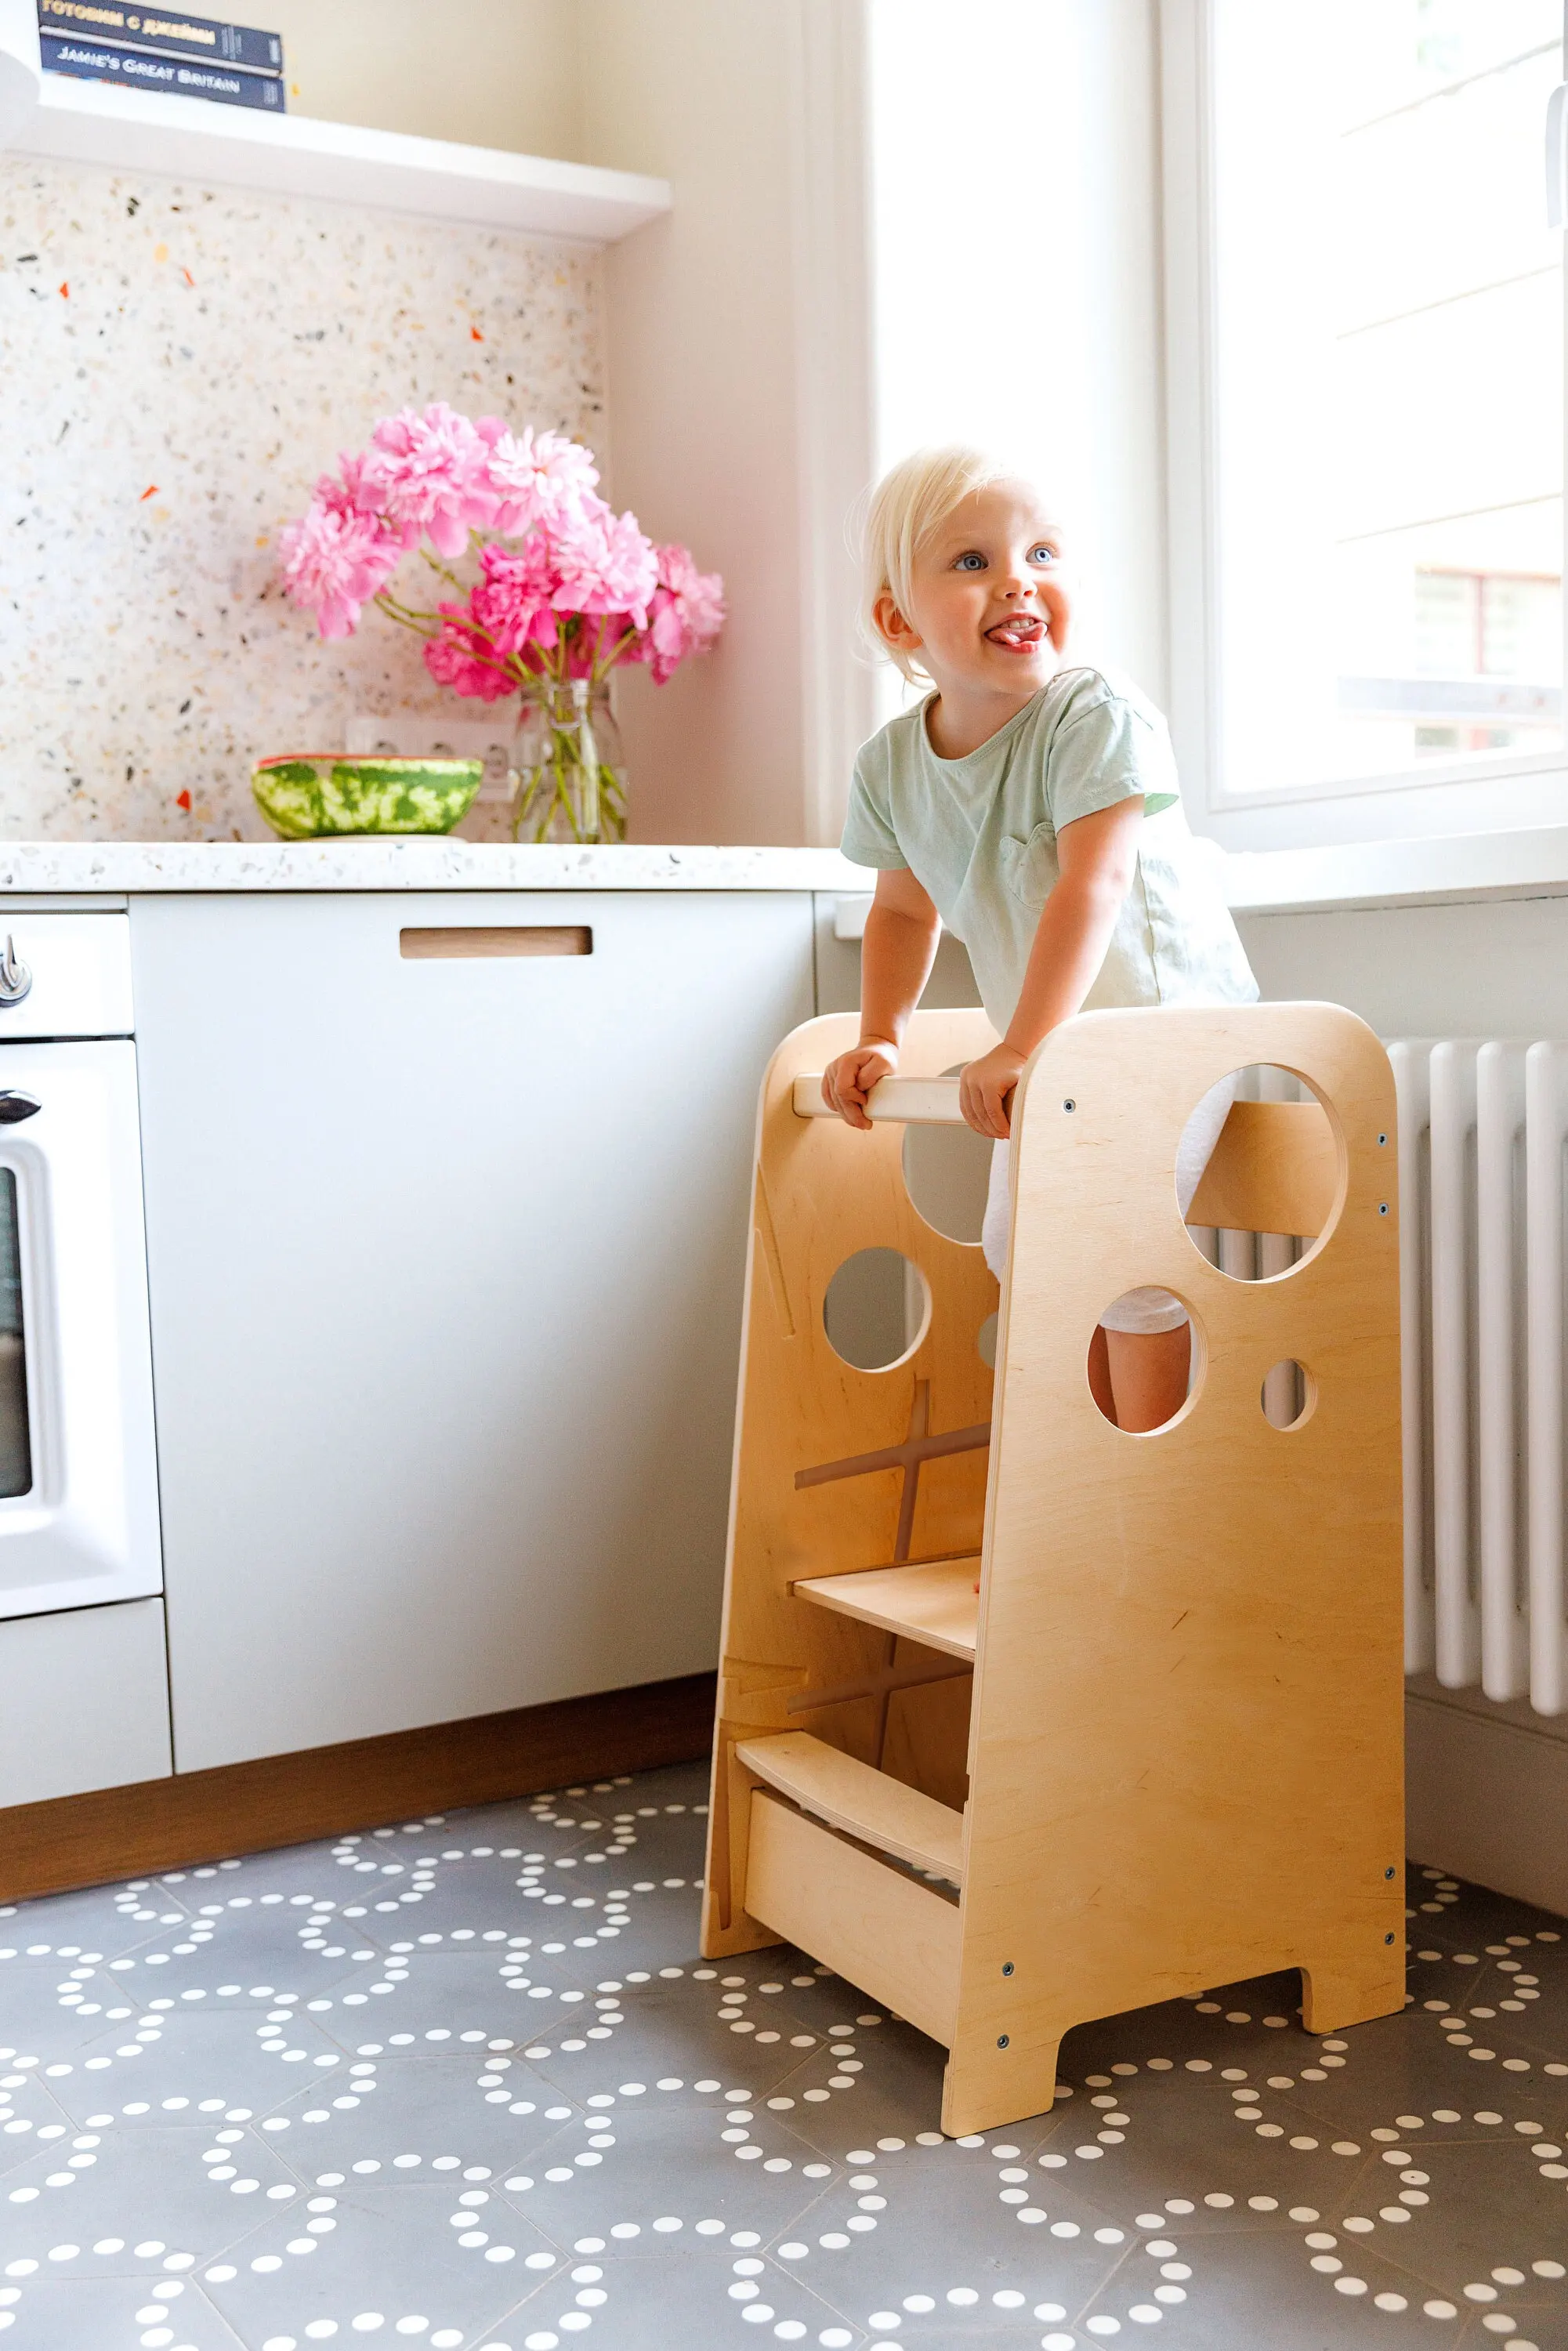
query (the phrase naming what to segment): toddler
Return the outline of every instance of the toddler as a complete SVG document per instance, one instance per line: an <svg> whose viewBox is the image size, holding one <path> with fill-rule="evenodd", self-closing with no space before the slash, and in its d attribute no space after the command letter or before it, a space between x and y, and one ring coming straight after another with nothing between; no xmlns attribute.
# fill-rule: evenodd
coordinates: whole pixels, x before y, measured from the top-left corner
<svg viewBox="0 0 1568 2351"><path fill-rule="evenodd" d="M1251 1000L1258 993L1208 854L1186 828L1165 721L1132 685L1064 661L1072 609L1062 530L1051 506L1030 481L977 450L954 446L915 454L885 475L870 502L865 550L866 625L905 677L934 689L871 739L857 756L842 853L880 875L864 932L860 1042L824 1072L824 1099L852 1126L865 1127L868 1092L898 1066L901 1040L930 971L943 921L967 945L985 1008L1002 1041L962 1072L959 1099L967 1123L995 1142L983 1247L999 1279L1008 1250L1009 1100L1028 1057L1051 1030L1085 1008ZM1169 1291L1145 1287L1116 1301L1096 1332L1088 1368L1096 1403L1124 1429L1153 1429L1172 1417L1186 1394L1191 1341L1186 1311ZM1190 1124L1176 1173L1184 1215L1233 1098L1233 1080L1206 1097Z"/></svg>

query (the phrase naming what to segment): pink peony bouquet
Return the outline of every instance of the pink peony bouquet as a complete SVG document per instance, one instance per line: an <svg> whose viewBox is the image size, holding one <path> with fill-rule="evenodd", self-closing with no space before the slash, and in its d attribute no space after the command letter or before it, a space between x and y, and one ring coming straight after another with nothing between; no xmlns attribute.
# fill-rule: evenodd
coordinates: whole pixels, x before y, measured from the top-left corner
<svg viewBox="0 0 1568 2351"><path fill-rule="evenodd" d="M618 515L595 493L598 473L591 452L559 434L512 431L500 418L469 419L439 402L419 413L409 408L376 424L367 451L340 456L338 472L320 476L308 511L281 534L281 574L292 601L315 611L324 639L352 635L367 602L425 638L423 659L433 678L460 694L493 703L516 693L547 711L584 713L615 666L642 664L661 684L686 657L708 649L725 622L721 579L700 573L684 546L654 546L630 512ZM415 549L455 593L424 610L400 600L389 584L405 555ZM480 533L478 581L467 588L450 567L468 551L471 533Z"/></svg>

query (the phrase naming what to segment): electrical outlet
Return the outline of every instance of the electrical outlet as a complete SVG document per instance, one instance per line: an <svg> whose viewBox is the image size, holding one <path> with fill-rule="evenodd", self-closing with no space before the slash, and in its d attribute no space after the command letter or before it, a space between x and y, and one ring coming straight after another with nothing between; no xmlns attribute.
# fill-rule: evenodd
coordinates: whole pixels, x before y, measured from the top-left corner
<svg viewBox="0 0 1568 2351"><path fill-rule="evenodd" d="M512 768L509 728L491 722L457 719L404 712L387 714L361 714L349 718L344 749L350 756L480 758L486 771L477 799L508 802L517 795L517 778Z"/></svg>

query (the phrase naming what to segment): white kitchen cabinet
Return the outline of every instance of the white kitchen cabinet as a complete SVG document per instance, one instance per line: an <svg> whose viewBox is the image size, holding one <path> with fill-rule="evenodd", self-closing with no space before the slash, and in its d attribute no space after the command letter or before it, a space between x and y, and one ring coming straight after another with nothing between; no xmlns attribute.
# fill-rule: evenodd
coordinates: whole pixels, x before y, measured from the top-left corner
<svg viewBox="0 0 1568 2351"><path fill-rule="evenodd" d="M176 1765L190 1771L689 1673L713 1664L722 1572L750 1160L758 1080L773 1046L812 1010L812 901L807 893L587 893L138 896L131 904L159 1449ZM590 929L592 953L408 958L405 930Z"/></svg>
<svg viewBox="0 0 1568 2351"><path fill-rule="evenodd" d="M0 1712L0 1807L29 1803L165 1777L172 1767L162 1604L150 1599L0 1621L0 1685L5 1695Z"/></svg>

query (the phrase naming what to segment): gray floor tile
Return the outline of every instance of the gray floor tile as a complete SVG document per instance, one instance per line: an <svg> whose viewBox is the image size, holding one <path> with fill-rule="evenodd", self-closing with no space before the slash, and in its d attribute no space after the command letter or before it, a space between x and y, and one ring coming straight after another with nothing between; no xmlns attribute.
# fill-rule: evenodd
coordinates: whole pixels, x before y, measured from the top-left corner
<svg viewBox="0 0 1568 2351"><path fill-rule="evenodd" d="M25 2294L16 2288L17 2303L5 2306L5 2289L0 2289L0 2314L15 2319L15 2331L5 2333L6 2351L126 2351L131 2345L149 2345L149 2351L244 2351L243 2341L219 2315L204 2294L187 2281L168 2280L157 2275L70 2275L62 2272L48 2275ZM171 2298L154 2301L161 2286Z"/></svg>
<svg viewBox="0 0 1568 2351"><path fill-rule="evenodd" d="M0 2073L0 2178L30 2164L41 2147L54 2146L70 2135L69 2118L51 2094L42 2068L33 2067L28 2070Z"/></svg>
<svg viewBox="0 0 1568 2351"><path fill-rule="evenodd" d="M246 2240L273 2211L298 2210L306 2199L302 2184L265 2145L247 2139L239 2164L207 2164L202 2158L214 2145L211 2131L162 2126L131 2136L119 2132L80 2133L8 2178L6 2200L0 2208L0 2267L9 2276L47 2274L51 2264L65 2258L84 2271L124 2269L144 2243L158 2240L158 2252L144 2258L180 2270ZM57 2253L63 2244L77 2248L68 2257Z"/></svg>
<svg viewBox="0 0 1568 2351"><path fill-rule="evenodd" d="M557 2143L500 2183L506 2197L558 2241L571 2244L585 2233L607 2234L615 2226L699 2243L698 2223L722 2222L702 2235L753 2231L758 2242L770 2241L815 2202L833 2168L811 2148L759 2116L748 2126L728 2123L727 2115L754 2111L710 2101L706 2112L664 2103L656 2091L612 2113L608 2130L594 2130L589 2122L564 2128ZM736 2139L762 2153L743 2161ZM658 2221L678 2224L660 2231Z"/></svg>
<svg viewBox="0 0 1568 2351"><path fill-rule="evenodd" d="M245 2010L179 2008L168 2012L143 2011L133 2026L110 2026L89 2048L69 2075L48 2084L62 2107L77 2120L107 2110L124 2126L193 2111L263 2111L309 2082L318 2094L326 2095L350 2061L341 2048L297 2009L283 2011L256 2001ZM92 2071L95 2058L110 2062ZM268 2025L268 2015L287 2019Z"/></svg>
<svg viewBox="0 0 1568 2351"><path fill-rule="evenodd" d="M105 2034L131 2025L139 2011L125 1992L120 1980L95 1970L78 1984L64 1972L60 1962L28 1962L5 1967L0 1976L0 2043L24 2055L47 2043L53 2062L85 2056Z"/></svg>
<svg viewBox="0 0 1568 2351"><path fill-rule="evenodd" d="M893 2314L902 2340L938 2343L988 2339L999 2325L1021 2325L1041 2303L1067 2311L1093 2305L1135 2247L1138 2232L1119 2223L1082 2192L1082 2182L1063 2173L1046 2178L986 2146L907 2144L871 2150L872 2163L850 2173L821 2199L795 2236L806 2254L777 2245L774 2251L869 2332L889 2331L885 2314ZM1020 2172L1028 2179L1023 2206L1000 2200ZM1022 2295L1021 2303L996 2304L997 2293ZM1017 2145L997 2135L1003 2149Z"/></svg>
<svg viewBox="0 0 1568 2351"><path fill-rule="evenodd" d="M12 1908L1 1920L0 2171L0 2335L21 2350L296 2351L379 2337L450 2351L646 2351L779 2341L858 2351L881 2344L1084 2346L1147 2335L1180 2351L1360 2351L1363 2344L1568 2346L1568 1950L1560 1924L1441 1878L1412 1874L1413 2004L1400 2016L1319 2042L1301 2031L1297 1980L1279 1975L1081 2028L1064 2043L1058 2106L964 2147L938 2138L942 2053L853 1989L783 1949L705 1968L695 1951L706 1773L688 1767Z"/></svg>
<svg viewBox="0 0 1568 2351"><path fill-rule="evenodd" d="M420 2166L455 2157L465 2166L482 2164L493 2170L512 2168L559 2135L564 2121L577 2118L578 2110L528 2068L485 2052L412 2055L394 2052L351 2061L360 2070L332 2086L337 2095L306 2105L303 2098L262 2118L264 2130L284 2121L291 2129L276 2142L293 2164L310 2176L335 2168L370 2176L377 2167L419 2175Z"/></svg>
<svg viewBox="0 0 1568 2351"><path fill-rule="evenodd" d="M301 2211L272 2220L233 2258L204 2266L201 2283L244 2344L265 2344L281 2335L303 2336L329 2320L343 2336L382 2332L395 2336L399 2322L425 2318L423 2340L478 2343L526 2290L530 2258L550 2272L560 2265L560 2251L513 2210L504 2208L497 2226L496 2205L465 2206L460 2198L486 2192L466 2188L459 2172L449 2182L389 2187L351 2183L312 2194ZM382 2322L374 2329L364 2323L373 2315Z"/></svg>

